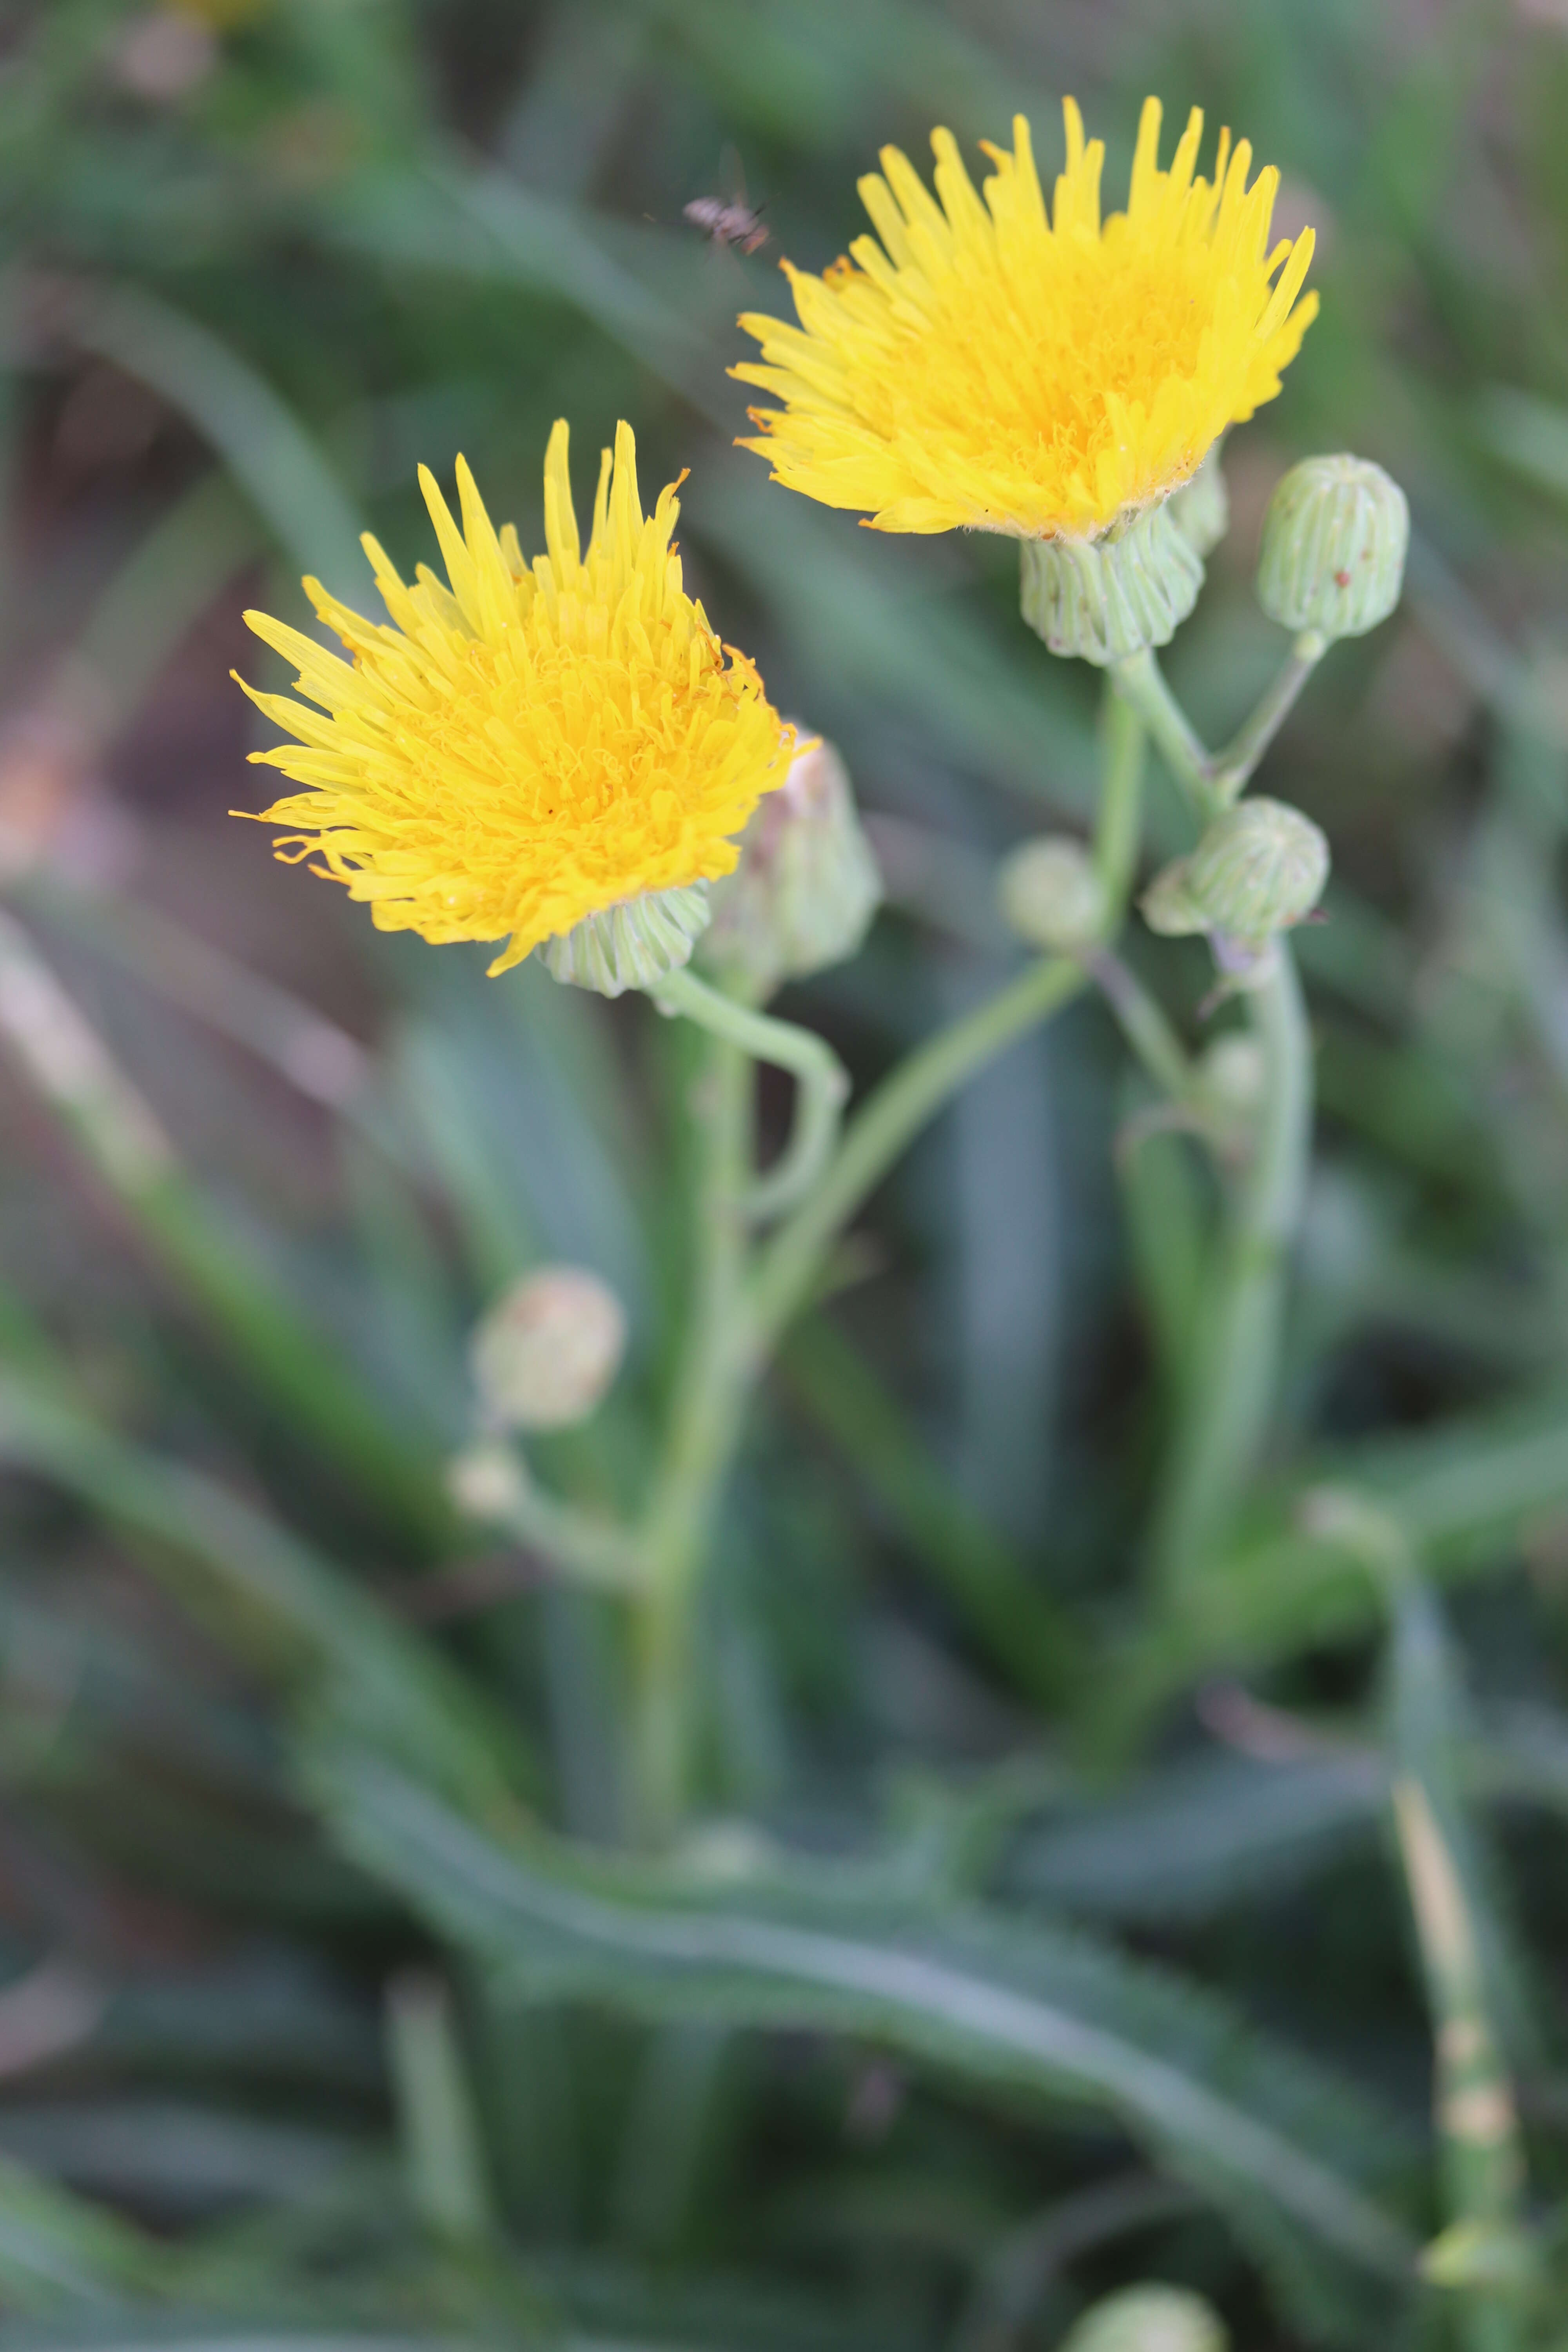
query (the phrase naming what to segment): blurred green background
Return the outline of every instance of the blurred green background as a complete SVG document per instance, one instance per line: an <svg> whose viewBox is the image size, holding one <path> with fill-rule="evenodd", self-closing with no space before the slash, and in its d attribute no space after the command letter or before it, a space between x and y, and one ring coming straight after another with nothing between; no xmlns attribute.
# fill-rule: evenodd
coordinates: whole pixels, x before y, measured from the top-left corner
<svg viewBox="0 0 1568 2352"><path fill-rule="evenodd" d="M1558 0L79 0L0 8L0 2344L1053 2345L1096 2294L1143 2276L1210 2294L1243 2348L1447 2341L1453 2297L1417 2286L1413 2251L1444 2219L1428 2143L1431 2042L1385 1801L1396 1765L1426 1786L1459 1857L1531 2158L1531 2223L1556 2261L1568 2135L1568 14ZM1053 169L1063 91L1079 98L1122 187L1140 100L1201 105L1280 165L1286 230L1310 220L1323 311L1280 397L1226 449L1235 521L1171 674L1202 727L1224 731L1278 658L1249 596L1257 533L1278 473L1295 455L1352 447L1408 492L1415 541L1405 608L1309 688L1261 780L1327 829L1331 920L1303 935L1323 1099L1275 1483L1204 1617L1175 1631L1141 1613L1139 1532L1214 1202L1179 1137L1126 1146L1140 1097L1108 1019L1079 1006L963 1097L878 1199L842 1268L843 1295L801 1325L772 1382L727 1507L707 1603L700 1730L705 1822L677 1909L617 1861L625 1818L622 1661L603 1606L456 1521L442 1461L470 1423L465 1339L515 1275L555 1258L598 1269L626 1301L628 1373L590 1429L538 1454L580 1501L634 1493L656 1442L684 1296L680 1115L689 1064L640 1000L605 1008L526 969L484 980L485 953L379 938L342 894L271 862L255 715L228 680L282 684L243 606L306 618L300 573L369 608L368 525L405 569L434 552L413 478L472 463L496 517L541 539L540 467L550 422L571 419L580 497L617 418L636 426L644 492L690 468L682 505L688 584L760 664L775 702L842 746L875 833L890 906L855 963L786 999L865 1082L996 982L1011 951L992 908L990 870L1024 834L1083 817L1094 779L1094 681L1051 662L1016 617L1016 558L984 537L890 541L770 488L746 453L739 309L784 306L779 255L820 268L862 226L854 192L890 139L924 163L933 121L972 148L1024 110ZM1381 1498L1432 1580L1400 1596L1391 1638L1373 1583L1308 1524L1298 1498L1326 1475ZM739 164L772 241L752 258L713 247L681 220ZM1189 1026L1204 958L1139 936L1129 951ZM480 1849L516 1796L590 1853ZM1007 2002L1032 2004L1033 2055L995 2040ZM1181 841L1174 793L1156 777L1154 827Z"/></svg>

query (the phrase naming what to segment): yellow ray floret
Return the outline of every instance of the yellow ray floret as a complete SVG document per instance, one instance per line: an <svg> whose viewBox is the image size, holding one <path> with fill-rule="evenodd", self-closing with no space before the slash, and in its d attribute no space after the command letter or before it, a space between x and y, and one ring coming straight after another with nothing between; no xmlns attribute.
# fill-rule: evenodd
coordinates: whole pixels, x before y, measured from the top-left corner
<svg viewBox="0 0 1568 2352"><path fill-rule="evenodd" d="M679 509L674 484L645 520L638 495L634 436L624 422L603 457L591 538L583 552L568 474L568 427L561 421L551 435L544 472L546 554L526 565L512 527L494 530L465 461L458 459L461 531L428 471L419 477L446 562L449 588L423 565L408 587L371 537L364 542L392 625L369 623L307 579L310 600L353 656L347 663L270 615L247 613L249 627L298 667L297 689L321 708L244 688L257 706L298 740L250 755L306 787L261 812L261 820L293 829L275 848L288 861L317 854L316 873L343 883L382 929L413 929L431 943L509 939L490 971L506 971L543 941L627 898L721 877L736 865L736 841L762 794L784 780L794 745L749 661L716 639L700 604L687 596L672 534Z"/></svg>
<svg viewBox="0 0 1568 2352"><path fill-rule="evenodd" d="M1013 152L986 146L994 170L977 196L950 131L934 131L936 202L902 153L889 147L858 189L875 228L818 279L786 265L800 326L754 313L740 320L764 356L733 373L779 397L783 407L751 412L763 437L744 444L771 458L776 480L831 506L865 510L876 529L913 533L975 527L1025 538L1091 537L1159 500L1189 478L1219 434L1274 396L1318 305L1315 293L1298 299L1313 249L1312 231L1268 249L1279 173L1266 168L1248 189L1251 149L1222 132L1213 182L1194 175L1204 118L1194 110L1168 171L1158 168L1161 104L1151 97L1142 111L1127 210L1100 221L1101 142L1086 142L1076 102L1064 101L1068 155L1048 211L1033 159L1027 121L1015 118Z"/></svg>

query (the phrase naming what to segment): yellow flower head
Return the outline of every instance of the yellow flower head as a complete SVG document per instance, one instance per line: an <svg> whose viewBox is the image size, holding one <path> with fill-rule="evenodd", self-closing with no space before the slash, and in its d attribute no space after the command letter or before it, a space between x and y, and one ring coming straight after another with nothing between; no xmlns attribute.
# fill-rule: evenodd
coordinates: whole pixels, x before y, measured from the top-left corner
<svg viewBox="0 0 1568 2352"><path fill-rule="evenodd" d="M1189 478L1218 435L1272 397L1317 308L1316 294L1297 300L1314 246L1311 231L1267 249L1279 173L1266 168L1247 189L1251 148L1222 131L1213 183L1194 175L1204 118L1194 109L1168 172L1157 164L1162 107L1151 97L1142 111L1127 210L1100 222L1101 142L1086 144L1077 103L1065 100L1067 159L1047 213L1024 118L1015 118L1013 152L985 147L994 169L977 196L950 131L932 132L938 205L902 152L889 147L858 190L881 241L864 236L818 279L786 265L800 326L750 313L739 323L763 345L763 361L733 372L781 398L783 408L751 412L763 437L745 445L772 458L776 480L831 506L867 510L874 528L911 533L977 527L1022 538L1092 537L1157 502Z"/></svg>
<svg viewBox="0 0 1568 2352"><path fill-rule="evenodd" d="M253 702L299 740L251 755L308 788L276 802L259 819L296 829L275 847L288 862L316 853L314 872L343 883L382 929L413 929L431 943L510 939L490 971L507 971L538 945L624 899L721 877L736 866L738 836L762 794L784 780L795 744L747 659L715 638L701 606L685 594L674 531L678 484L666 488L645 520L637 490L634 434L624 422L603 457L589 548L582 553L568 472L568 426L556 424L544 463L546 554L525 564L513 527L494 530L465 461L458 459L461 532L427 469L419 478L446 562L449 588L423 564L408 587L372 537L364 542L392 626L367 622L307 579L307 594L353 657L347 663L270 615L247 613L249 627L298 667L297 688L321 709L244 687Z"/></svg>

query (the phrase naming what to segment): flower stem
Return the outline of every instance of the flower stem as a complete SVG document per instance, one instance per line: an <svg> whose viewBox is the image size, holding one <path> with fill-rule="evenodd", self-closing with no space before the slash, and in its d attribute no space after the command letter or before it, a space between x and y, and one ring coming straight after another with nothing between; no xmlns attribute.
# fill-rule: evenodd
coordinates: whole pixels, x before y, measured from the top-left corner
<svg viewBox="0 0 1568 2352"><path fill-rule="evenodd" d="M1240 795L1327 648L1327 641L1319 631L1302 631L1295 640L1290 653L1276 677L1231 740L1210 761L1212 787L1223 805L1230 805Z"/></svg>
<svg viewBox="0 0 1568 2352"><path fill-rule="evenodd" d="M1159 746L1196 819L1205 824L1237 800L1251 778L1328 646L1320 631L1304 631L1296 637L1287 662L1228 743L1217 753L1210 753L1195 733L1172 691L1152 649L1146 649L1114 666L1111 674L1118 692L1141 719Z"/></svg>
<svg viewBox="0 0 1568 2352"><path fill-rule="evenodd" d="M748 1260L745 1201L751 1172L754 1068L748 1051L714 1024L694 1101L701 1167L693 1206L697 1262L690 1320L659 1469L636 1538L643 1558L643 1584L633 1609L635 1808L646 1843L662 1845L678 1828L687 1803L693 1713L692 1622L697 1582L721 1480L735 1448L751 1387L742 1295Z"/></svg>
<svg viewBox="0 0 1568 2352"><path fill-rule="evenodd" d="M1152 647L1115 664L1110 673L1118 692L1134 711L1158 746L1197 821L1205 824L1218 809L1211 781L1211 758L1170 688Z"/></svg>
<svg viewBox="0 0 1568 2352"><path fill-rule="evenodd" d="M1143 780L1147 738L1145 725L1133 706L1110 679L1104 698L1101 719L1102 775L1092 850L1093 864L1115 926L1119 928L1136 873L1141 842Z"/></svg>
<svg viewBox="0 0 1568 2352"><path fill-rule="evenodd" d="M897 1067L857 1113L823 1179L763 1251L750 1292L754 1345L766 1350L810 1295L837 1236L927 1122L984 1064L1068 1002L1086 985L1082 968L1069 958L1044 958L971 1013L940 1032Z"/></svg>
<svg viewBox="0 0 1568 2352"><path fill-rule="evenodd" d="M748 1215L757 1223L775 1217L794 1205L810 1188L827 1162L837 1137L842 1108L849 1090L848 1077L832 1047L812 1032L761 1013L697 979L688 969L668 973L651 992L662 1012L682 1014L755 1058L789 1071L798 1082L799 1100L790 1139L773 1166L749 1188L744 1205Z"/></svg>
<svg viewBox="0 0 1568 2352"><path fill-rule="evenodd" d="M1173 1103L1184 1107L1194 1104L1198 1087L1193 1063L1163 1011L1126 963L1106 948L1086 956L1086 969L1105 998L1128 1041L1152 1078Z"/></svg>
<svg viewBox="0 0 1568 2352"><path fill-rule="evenodd" d="M1286 942L1277 940L1260 982L1247 1000L1265 1062L1265 1083L1253 1155L1231 1212L1230 1225L1156 1528L1155 1555L1159 1575L1173 1594L1200 1571L1224 1534L1260 1449L1276 1401L1289 1253L1304 1201L1311 1123L1310 1042L1297 974Z"/></svg>

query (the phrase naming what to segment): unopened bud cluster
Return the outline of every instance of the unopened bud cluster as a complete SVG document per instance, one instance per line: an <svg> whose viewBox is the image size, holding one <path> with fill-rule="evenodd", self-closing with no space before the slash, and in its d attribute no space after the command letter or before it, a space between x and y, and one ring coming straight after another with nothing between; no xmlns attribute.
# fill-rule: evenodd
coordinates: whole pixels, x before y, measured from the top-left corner
<svg viewBox="0 0 1568 2352"><path fill-rule="evenodd" d="M762 800L742 838L737 868L712 887L712 921L701 945L701 961L729 981L767 996L783 983L845 961L858 950L883 896L882 877L858 817L847 772L835 747L819 740L796 755L784 783Z"/></svg>
<svg viewBox="0 0 1568 2352"><path fill-rule="evenodd" d="M1321 830L1298 809L1259 795L1225 811L1211 823L1195 850L1164 867L1141 900L1144 916L1152 929L1171 937L1205 931L1215 940L1219 960L1228 969L1257 961L1272 938L1303 920L1316 908L1330 872L1329 846Z"/></svg>
<svg viewBox="0 0 1568 2352"><path fill-rule="evenodd" d="M620 1368L626 1342L626 1317L614 1293L593 1272L566 1265L539 1269L510 1286L476 1328L470 1345L470 1362L483 1416L491 1426L521 1431L542 1431L570 1427L586 1419L603 1400Z"/></svg>

